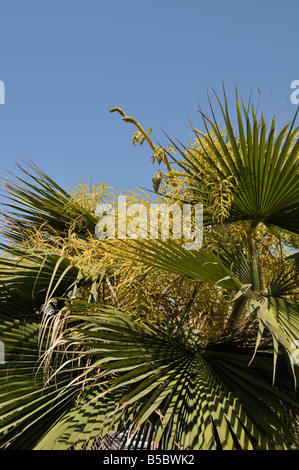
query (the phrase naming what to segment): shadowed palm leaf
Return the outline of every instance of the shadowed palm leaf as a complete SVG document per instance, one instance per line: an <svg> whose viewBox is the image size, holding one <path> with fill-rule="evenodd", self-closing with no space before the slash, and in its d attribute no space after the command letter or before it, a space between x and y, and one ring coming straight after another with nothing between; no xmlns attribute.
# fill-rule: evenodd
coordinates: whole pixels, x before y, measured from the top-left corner
<svg viewBox="0 0 299 470"><path fill-rule="evenodd" d="M146 440L145 447L197 449L245 449L256 448L271 449L278 445L284 447L293 442L292 432L281 420L282 416L288 418L290 409L296 405L289 379L283 369L278 368L277 380L281 388L272 387L268 380L272 370L271 355L266 351L257 358L253 367L247 368L254 346L245 345L243 337L227 338L203 348L198 345L194 348L187 347L164 331L136 323L127 314L105 306L75 303L65 321L75 326L65 328L65 333L58 343L60 347L75 340L80 349L74 350L73 368L80 370L72 385L85 383L80 402L58 421L56 425L48 431L36 447L38 449L53 448L85 448L95 443L104 446L108 435L126 432L126 443L128 447L140 446L142 439ZM89 367L75 368L88 356L94 359ZM64 375L62 365L57 377Z"/></svg>

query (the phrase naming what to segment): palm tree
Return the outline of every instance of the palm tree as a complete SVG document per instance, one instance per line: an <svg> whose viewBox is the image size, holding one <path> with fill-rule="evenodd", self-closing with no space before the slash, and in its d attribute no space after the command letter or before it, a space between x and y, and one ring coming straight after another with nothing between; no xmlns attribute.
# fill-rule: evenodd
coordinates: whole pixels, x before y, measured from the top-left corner
<svg viewBox="0 0 299 470"><path fill-rule="evenodd" d="M95 205L111 195L106 186L92 187L82 185L68 194L32 163L13 182L4 182L8 199L2 232L7 239L0 262L1 338L5 345L5 364L1 365L0 445L2 449L104 449L108 448L186 450L293 449L298 447L297 401L299 317L297 260L299 204L298 140L295 119L276 134L274 119L268 132L263 114L258 122L253 106L251 120L246 106L236 96L237 132L233 130L226 95L223 105L219 102L225 125L221 131L213 112L211 121L202 113L205 133L193 128L195 141L186 147L171 141L168 148L157 147L138 122L116 107L123 120L137 126L132 143L148 143L153 153L152 160L167 168L152 180L161 200L204 205L204 245L198 250L185 250L181 240L98 240L95 235ZM139 200L144 196L131 192L131 200Z"/></svg>

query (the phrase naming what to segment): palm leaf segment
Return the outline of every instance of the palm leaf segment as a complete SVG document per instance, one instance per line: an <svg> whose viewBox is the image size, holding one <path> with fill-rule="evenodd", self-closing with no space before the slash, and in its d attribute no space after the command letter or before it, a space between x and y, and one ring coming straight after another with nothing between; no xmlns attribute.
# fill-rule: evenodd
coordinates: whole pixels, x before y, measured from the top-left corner
<svg viewBox="0 0 299 470"><path fill-rule="evenodd" d="M230 211L226 218L227 223L239 220L251 220L256 224L262 222L269 226L273 226L299 234L299 162L298 158L299 142L297 138L298 134L298 127L294 127L298 109L292 122L285 126L277 134L275 118L273 118L270 129L268 129L262 113L259 122L252 105L252 121L243 102L241 111L238 96L236 100L237 126L237 134L233 128L225 94L224 106L218 99L225 126L225 132L221 130L212 109L214 122L201 112L206 130L204 134L192 126L199 144L197 148L189 149L184 152L175 146L183 157L183 162L177 162L184 172L190 179L190 186L195 192L200 193L199 189L206 186L205 180L209 177L210 170L222 181L231 181L233 196Z"/></svg>
<svg viewBox="0 0 299 470"><path fill-rule="evenodd" d="M0 365L1 428L0 445L2 449L10 448L29 449L33 447L44 433L45 428L52 426L57 418L64 414L76 398L75 390L65 389L70 377L60 377L49 385L45 386L44 370L40 365L40 357L41 351L39 347L38 340L40 329L40 323L33 320L13 318L1 314L0 333L5 345L5 364Z"/></svg>
<svg viewBox="0 0 299 470"><path fill-rule="evenodd" d="M69 232L74 232L83 239L87 238L90 234L94 234L95 227L98 220L91 212L85 209L74 201L70 194L58 185L48 176L37 167L32 162L28 162L30 172L18 165L24 177L19 176L15 176L15 181L6 180L3 182L5 190L5 197L9 202L3 205L7 208L5 213L2 214L2 234L10 240L21 244L26 238L28 231L33 228L42 229L49 234L49 237L67 237Z"/></svg>
<svg viewBox="0 0 299 470"><path fill-rule="evenodd" d="M44 250L30 250L29 252L20 248L11 248L1 244L0 246L6 253L8 249L11 257L2 257L0 260L0 271L1 281L0 290L1 312L13 316L31 316L34 311L39 312L40 307L55 297L63 297L76 288L81 274L78 268L75 267L70 259L53 252L48 252Z"/></svg>
<svg viewBox="0 0 299 470"><path fill-rule="evenodd" d="M253 349L243 349L242 354L237 355L231 345L228 340L213 347L208 351L200 348L196 350L181 344L164 331L142 326L131 320L125 313L106 307L75 304L67 321L75 322L73 329L66 329L65 341L74 339L84 345L84 354L95 358L91 369L83 369L77 380L94 384L87 387L89 400L82 408L86 414L81 425L81 442L87 434L90 446L94 435L103 447L111 431L126 438L119 440L130 449L143 443L145 448L153 445L168 449L232 449L273 448L277 445L284 447L287 440L293 440L290 432L277 415L287 416L287 407L295 405L289 395L272 388L264 376L271 375L271 365L267 360L267 356L259 358L253 368L247 367ZM78 417L71 409L68 416L73 420L60 421L36 447L42 449L57 436L66 431L67 421L69 438L63 443L58 439L56 448L80 447L80 438L76 443L70 429L76 429ZM96 421L92 418L99 408L100 419ZM278 397L281 403L277 409L272 408ZM110 411L103 414L103 406L108 403ZM102 389L97 385L102 382L109 384ZM280 434L284 439L276 436L277 426L280 430ZM89 415L94 423L91 429ZM78 354L82 362L82 351ZM281 374L278 380L284 380ZM123 431L129 428L131 433Z"/></svg>
<svg viewBox="0 0 299 470"><path fill-rule="evenodd" d="M210 284L215 285L235 293L232 300L233 309L227 321L228 327L233 330L238 327L238 321L244 319L244 311L253 318L257 317L259 324L259 331L256 341L256 349L259 345L265 327L271 333L274 347L274 366L273 375L275 375L275 366L277 361L279 345L283 348L288 357L296 385L298 373L298 367L296 359L299 353L299 318L298 314L299 308L298 300L285 298L284 294L299 284L296 274L283 283L281 277L273 278L269 291L265 292L262 284L260 267L257 258L251 255L246 255L241 251L229 256L224 254L218 255L207 251L203 248L195 252L186 250L170 239L166 245L164 241L152 241L142 242L134 241L130 248L124 249L126 256L146 265Z"/></svg>
<svg viewBox="0 0 299 470"><path fill-rule="evenodd" d="M232 340L228 337L204 347L198 345L194 348L184 345L164 331L136 323L125 313L97 304L75 302L64 320L67 326L64 333L50 349L68 351L69 360L56 364L53 378L44 387L44 370L39 365L38 337L40 325L23 321L23 333L20 338L19 324L2 316L1 330L5 337L12 337L7 352L8 365L2 376L2 443L13 448L60 449L105 447L110 439L127 448L141 447L148 448L155 443L155 447L169 449L244 449L285 447L293 438L289 428L283 424L282 416L289 417L288 409L297 406L292 388L285 387L289 380L284 369L279 367L276 379L278 387L273 388L268 381L273 367L267 351L255 358L254 366L247 368L253 353L253 345L245 347L237 337ZM86 368L86 358L94 358L90 364ZM78 392L82 399L75 403ZM50 429L45 433L45 423ZM21 388L14 386L20 381Z"/></svg>

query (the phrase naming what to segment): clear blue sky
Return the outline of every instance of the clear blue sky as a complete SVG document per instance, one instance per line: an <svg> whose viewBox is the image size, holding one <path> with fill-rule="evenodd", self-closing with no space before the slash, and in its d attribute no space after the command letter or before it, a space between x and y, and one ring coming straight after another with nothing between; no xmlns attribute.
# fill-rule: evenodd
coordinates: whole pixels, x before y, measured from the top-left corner
<svg viewBox="0 0 299 470"><path fill-rule="evenodd" d="M213 86L220 93L223 80L227 89L233 91L236 83L241 95L246 98L252 88L254 95L257 88L261 90L267 117L271 118L273 113L283 117L290 110L291 81L299 79L298 0L206 1L194 0L0 0L0 79L5 83L5 104L0 105L0 176L5 177L8 171L15 171L15 162L28 157L64 188L72 188L82 180L105 181L119 189L132 189L138 186L150 188L154 170L150 161L150 151L146 146L134 148L132 144L133 127L123 122L118 114L110 114L108 109L117 106L140 121L146 127L153 126L152 136L163 144L168 144L162 129L171 137L187 143L190 138L189 118L196 127L201 127L201 120L197 111L199 101L207 111L206 91L208 86Z"/></svg>

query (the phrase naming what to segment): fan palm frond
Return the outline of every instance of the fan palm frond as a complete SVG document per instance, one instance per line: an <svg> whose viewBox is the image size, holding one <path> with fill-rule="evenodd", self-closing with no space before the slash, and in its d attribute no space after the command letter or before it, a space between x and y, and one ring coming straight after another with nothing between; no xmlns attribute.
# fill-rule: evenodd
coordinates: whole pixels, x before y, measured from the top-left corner
<svg viewBox="0 0 299 470"><path fill-rule="evenodd" d="M261 351L255 358L254 364L248 367L254 348L253 339L246 343L229 337L203 348L199 343L195 348L184 345L165 331L144 325L133 320L125 313L107 306L73 303L67 321L74 325L66 330L65 341L80 343L81 347L78 356L92 356L93 362L78 375L79 382L85 379L88 393L94 393L89 406L91 414L110 399L110 413L106 413L106 425L110 433L118 431L117 424L125 409L129 420L127 424L127 441L140 446L146 436L138 431L146 432L146 425L151 428L150 440L144 446L166 449L269 449L277 447L288 448L295 438L284 420L292 423L291 412L296 406L295 395L290 380L282 368L278 367L277 381L283 388L271 387L272 355L266 351ZM68 426L68 434L79 428L75 416ZM77 447L84 446L85 433L78 437ZM104 446L104 437L99 432L98 442ZM48 442L45 438L37 448L42 448ZM98 389L100 383L106 384L103 391ZM87 415L83 421L82 430L87 424ZM55 428L55 436L59 431L58 424Z"/></svg>

